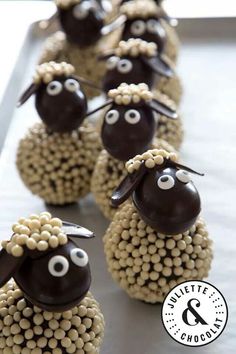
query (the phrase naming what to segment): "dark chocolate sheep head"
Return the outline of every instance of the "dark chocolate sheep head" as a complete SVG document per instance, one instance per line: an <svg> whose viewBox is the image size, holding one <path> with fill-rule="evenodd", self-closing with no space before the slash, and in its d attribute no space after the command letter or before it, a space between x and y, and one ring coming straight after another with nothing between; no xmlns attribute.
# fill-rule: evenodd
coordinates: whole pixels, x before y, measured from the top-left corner
<svg viewBox="0 0 236 354"><path fill-rule="evenodd" d="M92 45L100 39L101 35L101 30L104 25L105 13L102 7L100 2L96 0L81 0L79 1L75 0L69 1L59 0L57 2L59 19L62 27L69 41L73 42L79 46L84 47Z"/></svg>
<svg viewBox="0 0 236 354"><path fill-rule="evenodd" d="M152 42L149 43L140 39L131 38L127 41L121 41L116 49L110 51L99 57L100 60L106 60L107 70L103 80L103 88L105 92L117 87L122 83L125 82L129 84L134 83L132 84L146 83L151 88L155 82L155 78L163 77L172 77L174 73L170 66L162 59L158 52L156 44Z"/></svg>
<svg viewBox="0 0 236 354"><path fill-rule="evenodd" d="M122 16L118 19L107 25L105 23L105 16L112 10L112 6L109 0L56 0L56 4L58 8L57 16L66 35L69 41L83 48L93 45L102 37L110 33L123 24L125 19Z"/></svg>
<svg viewBox="0 0 236 354"><path fill-rule="evenodd" d="M163 150L151 150L127 162L128 175L114 192L112 198L112 204L117 207L132 195L132 199L135 206L142 219L150 226L158 232L168 235L173 235L185 232L190 229L198 217L201 210L201 205L199 193L191 180L190 173L198 173L176 162L176 156L168 153Z"/></svg>
<svg viewBox="0 0 236 354"><path fill-rule="evenodd" d="M116 89L109 91L108 96L110 100L102 106L91 112L88 115L92 114L101 109L107 106L110 106L104 117L101 135L104 147L110 155L119 160L126 161L133 156L146 150L150 145L155 133L156 127L154 112L165 115L172 119L177 119L177 114L166 106L154 99L146 84L130 85L123 83Z"/></svg>
<svg viewBox="0 0 236 354"><path fill-rule="evenodd" d="M121 14L126 15L126 20L124 28L122 34L122 39L127 40L130 38L140 38L148 42L154 42L158 47L159 53L163 53L166 43L167 37L166 32L164 28L161 23L160 19L165 15L162 9L155 4L155 2L149 0L145 1L139 0L134 1L129 1L123 4L120 9Z"/></svg>
<svg viewBox="0 0 236 354"><path fill-rule="evenodd" d="M69 223L62 223L59 219L51 218L48 213L42 213L38 218L30 219L24 219L24 223L20 222L13 227L14 233L10 241L4 241L2 245L3 249L0 253L0 286L3 286L12 276L19 287L23 292L25 297L33 304L47 311L56 312L63 312L79 304L89 290L91 282L91 276L88 256L86 252L75 244L75 240L82 238L85 239L93 237L93 233L86 229L77 225Z"/></svg>
<svg viewBox="0 0 236 354"><path fill-rule="evenodd" d="M19 106L26 102L30 97L31 95L35 94L35 103L36 109L40 117L47 127L49 131L58 132L62 133L71 131L79 127L82 123L85 117L87 110L87 99L80 85L82 83L94 86L94 85L81 78L73 76L74 68L72 65L63 62L61 63L50 62L39 65L36 69L36 73L33 80L33 84L24 92L19 101Z"/></svg>

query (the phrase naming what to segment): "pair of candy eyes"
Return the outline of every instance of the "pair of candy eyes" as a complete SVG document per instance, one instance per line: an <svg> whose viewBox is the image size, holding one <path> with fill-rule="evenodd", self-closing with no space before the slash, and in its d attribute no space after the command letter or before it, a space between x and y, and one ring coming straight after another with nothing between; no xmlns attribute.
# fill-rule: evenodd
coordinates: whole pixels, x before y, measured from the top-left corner
<svg viewBox="0 0 236 354"><path fill-rule="evenodd" d="M174 187L175 185L175 181L173 177L169 175L162 175L162 176L158 178L157 183L158 187L163 190L168 190ZM189 183L191 180L190 176L187 171L182 170L178 170L176 173L176 179L185 184Z"/></svg>
<svg viewBox="0 0 236 354"><path fill-rule="evenodd" d="M108 70L115 70L113 69L117 68L118 72L122 74L125 74L131 72L133 68L133 65L131 61L127 59L119 59L119 58L115 56L111 56L107 61L106 65Z"/></svg>
<svg viewBox="0 0 236 354"><path fill-rule="evenodd" d="M134 21L131 26L130 30L132 34L137 36L139 35L143 35L146 31L150 33L156 33L157 27L158 22L156 20L152 19L151 19L146 22L145 22L141 20Z"/></svg>
<svg viewBox="0 0 236 354"><path fill-rule="evenodd" d="M79 20L82 20L88 17L90 11L95 11L99 10L99 6L97 2L94 0L87 0L80 4L75 5L72 12L74 17Z"/></svg>
<svg viewBox="0 0 236 354"><path fill-rule="evenodd" d="M55 96L60 94L61 93L63 89L63 84L60 82L55 80L53 81L52 81L48 84L46 89L47 93L51 96ZM67 79L64 84L64 88L68 91L71 92L75 92L80 89L80 85L79 82L74 79Z"/></svg>
<svg viewBox="0 0 236 354"><path fill-rule="evenodd" d="M69 262L66 257L60 255L56 255L51 258L48 263L48 269L50 274L54 277L62 277L66 275L69 270ZM75 248L70 252L70 256L71 260L76 266L81 267L85 267L88 263L88 257L87 253L83 250L79 248Z"/></svg>
<svg viewBox="0 0 236 354"><path fill-rule="evenodd" d="M125 112L124 117L125 121L130 124L137 124L141 119L141 115L138 111L134 109L130 109ZM120 113L116 110L111 110L109 111L108 111L105 117L105 120L107 124L112 125L116 123L119 119L120 117Z"/></svg>

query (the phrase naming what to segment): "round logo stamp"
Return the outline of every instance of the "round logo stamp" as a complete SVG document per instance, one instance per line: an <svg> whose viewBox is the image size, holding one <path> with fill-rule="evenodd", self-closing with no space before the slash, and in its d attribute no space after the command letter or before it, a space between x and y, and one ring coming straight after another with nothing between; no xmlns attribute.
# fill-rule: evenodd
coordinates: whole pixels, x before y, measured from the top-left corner
<svg viewBox="0 0 236 354"><path fill-rule="evenodd" d="M197 347L209 344L219 337L223 331L226 325L228 317L228 309L226 301L220 291L210 284L204 281L199 281L188 281L180 284L171 290L165 298L162 308L162 321L165 328L168 333L173 339L181 344L188 346Z"/></svg>

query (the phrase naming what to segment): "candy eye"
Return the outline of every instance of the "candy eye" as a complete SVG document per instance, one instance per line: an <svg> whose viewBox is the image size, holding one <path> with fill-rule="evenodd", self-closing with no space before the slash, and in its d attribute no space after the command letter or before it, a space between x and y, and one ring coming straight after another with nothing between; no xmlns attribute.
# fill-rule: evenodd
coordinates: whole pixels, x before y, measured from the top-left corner
<svg viewBox="0 0 236 354"><path fill-rule="evenodd" d="M68 272L69 268L69 264L68 260L65 257L58 255L51 258L48 263L48 269L50 274L55 277L63 277Z"/></svg>
<svg viewBox="0 0 236 354"><path fill-rule="evenodd" d="M148 32L152 33L156 33L157 29L157 21L153 19L152 19L148 21L147 24L147 28Z"/></svg>
<svg viewBox="0 0 236 354"><path fill-rule="evenodd" d="M145 33L146 29L146 25L144 21L138 20L134 22L133 22L131 26L131 33L136 36L143 35Z"/></svg>
<svg viewBox="0 0 236 354"><path fill-rule="evenodd" d="M112 70L116 68L118 61L119 63L119 58L115 56L113 56L109 58L106 63L106 66L108 70Z"/></svg>
<svg viewBox="0 0 236 354"><path fill-rule="evenodd" d="M90 4L86 1L82 3L75 6L74 6L73 10L73 14L76 19L81 20L85 19L89 14L90 6Z"/></svg>
<svg viewBox="0 0 236 354"><path fill-rule="evenodd" d="M126 121L130 124L136 124L140 121L141 117L140 113L136 110L133 109L129 110L125 113L125 117L124 115Z"/></svg>
<svg viewBox="0 0 236 354"><path fill-rule="evenodd" d="M179 181L186 184L190 182L191 180L190 176L188 172L183 170L179 170L176 172L176 176Z"/></svg>
<svg viewBox="0 0 236 354"><path fill-rule="evenodd" d="M168 175L164 175L160 177L157 182L159 188L163 190L168 190L174 187L175 183L174 178L172 176Z"/></svg>
<svg viewBox="0 0 236 354"><path fill-rule="evenodd" d="M46 89L48 94L51 96L55 96L61 93L62 89L63 88L61 83L57 81L53 81L51 82L47 85L47 89Z"/></svg>
<svg viewBox="0 0 236 354"><path fill-rule="evenodd" d="M88 263L88 257L87 253L83 250L79 248L76 248L72 250L70 254L72 262L76 265L80 267L85 267Z"/></svg>
<svg viewBox="0 0 236 354"><path fill-rule="evenodd" d="M106 124L107 123L111 125L114 124L118 121L119 117L119 112L116 110L112 110L108 111L105 117Z"/></svg>
<svg viewBox="0 0 236 354"><path fill-rule="evenodd" d="M119 72L123 74L129 73L132 70L133 66L132 62L127 59L123 59L118 62L118 66L117 67Z"/></svg>
<svg viewBox="0 0 236 354"><path fill-rule="evenodd" d="M66 89L70 92L77 92L75 91L79 90L80 86L79 82L77 80L73 79L68 79L66 80L64 85Z"/></svg>

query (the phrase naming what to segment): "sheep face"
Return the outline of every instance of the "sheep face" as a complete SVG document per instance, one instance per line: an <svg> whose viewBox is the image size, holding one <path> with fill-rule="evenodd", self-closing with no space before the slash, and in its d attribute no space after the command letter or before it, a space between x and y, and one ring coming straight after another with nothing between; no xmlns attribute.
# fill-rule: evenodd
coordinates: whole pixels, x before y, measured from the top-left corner
<svg viewBox="0 0 236 354"><path fill-rule="evenodd" d="M35 102L37 111L41 119L47 126L49 130L56 132L66 132L71 131L79 127L83 122L87 109L87 100L83 92L80 87L79 81L73 77L55 77L52 81L47 84L42 83L38 88L36 92Z"/></svg>
<svg viewBox="0 0 236 354"><path fill-rule="evenodd" d="M129 84L133 84L146 83L150 87L152 87L155 78L155 74L151 68L147 66L145 62L142 60L141 56L137 57L123 56L125 57L118 57L114 55L107 59L107 71L105 76L103 80L103 88L106 93L111 89L118 87L121 83L125 82Z"/></svg>
<svg viewBox="0 0 236 354"><path fill-rule="evenodd" d="M105 13L101 5L101 2L96 0L81 0L81 2L72 6L67 9L58 9L59 13L59 17L61 25L67 36L68 40L82 47L86 47L95 43L100 39L101 35L101 30L104 25L104 21Z"/></svg>
<svg viewBox="0 0 236 354"><path fill-rule="evenodd" d="M159 53L163 53L166 42L166 35L165 31L160 22L157 18L152 17L151 19L151 17L145 20L141 18L136 18L132 20L127 20L122 34L122 38L123 40L127 40L130 38L139 38L144 40L148 42L153 42L157 44Z"/></svg>
<svg viewBox="0 0 236 354"><path fill-rule="evenodd" d="M138 103L140 104L118 105L114 103L105 115L102 130L102 138L105 149L115 158L122 161L126 161L133 156L146 150L149 146L154 136L156 125L153 110L143 102Z"/></svg>
<svg viewBox="0 0 236 354"><path fill-rule="evenodd" d="M68 310L80 302L89 289L91 281L91 276L87 253L78 247L70 239L67 244L60 247L52 251L26 257L14 276L15 281L24 293L26 298L32 303L37 306L48 311L59 312Z"/></svg>
<svg viewBox="0 0 236 354"><path fill-rule="evenodd" d="M195 222L200 212L201 207L200 198L197 190L191 180L189 175L186 171L171 167L166 167L155 169L149 169L142 179L138 186L133 193L133 201L138 211L145 222L160 233L169 234L171 235L185 232L190 229Z"/></svg>

